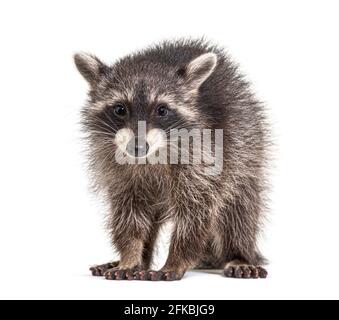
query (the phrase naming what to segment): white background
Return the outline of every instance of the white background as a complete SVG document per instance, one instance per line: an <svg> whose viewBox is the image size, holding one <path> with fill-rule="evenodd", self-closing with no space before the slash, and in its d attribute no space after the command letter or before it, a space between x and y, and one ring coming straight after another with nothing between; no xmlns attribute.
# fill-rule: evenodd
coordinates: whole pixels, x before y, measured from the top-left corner
<svg viewBox="0 0 339 320"><path fill-rule="evenodd" d="M339 298L338 258L339 230L338 190L339 90L338 1L177 1L16 1L0 2L0 139L1 143L0 174L0 298L102 298L106 299L158 298L215 299L256 298ZM87 86L73 65L72 56L75 51L90 51L109 63L134 50L163 39L185 36L204 36L227 48L253 83L259 96L267 103L274 126L277 146L270 219L261 243L262 250L271 262L268 268L270 275L266 281L224 279L220 274L189 272L181 282L107 281L89 276L88 265L110 261L113 257L103 225L103 206L89 193L78 123L80 108L86 97Z"/></svg>

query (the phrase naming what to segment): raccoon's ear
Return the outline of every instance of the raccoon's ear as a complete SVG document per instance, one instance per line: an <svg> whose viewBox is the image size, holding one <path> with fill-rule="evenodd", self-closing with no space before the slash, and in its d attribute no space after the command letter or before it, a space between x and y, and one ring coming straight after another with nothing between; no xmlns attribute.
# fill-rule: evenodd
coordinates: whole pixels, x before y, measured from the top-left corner
<svg viewBox="0 0 339 320"><path fill-rule="evenodd" d="M205 53L196 58L190 62L189 62L187 66L180 70L179 69L179 73L185 78L185 80L193 90L197 90L206 79L211 75L215 68L217 64L217 55L214 53Z"/></svg>
<svg viewBox="0 0 339 320"><path fill-rule="evenodd" d="M74 61L76 66L78 70L84 78L88 81L92 88L93 87L94 87L102 75L108 70L108 66L107 66L99 60L96 56L84 53L78 53L74 55Z"/></svg>

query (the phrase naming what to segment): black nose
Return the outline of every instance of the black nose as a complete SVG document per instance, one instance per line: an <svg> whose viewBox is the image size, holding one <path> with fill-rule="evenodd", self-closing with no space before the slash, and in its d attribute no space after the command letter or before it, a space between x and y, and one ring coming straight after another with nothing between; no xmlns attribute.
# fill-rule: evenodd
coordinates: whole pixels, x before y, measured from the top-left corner
<svg viewBox="0 0 339 320"><path fill-rule="evenodd" d="M137 138L137 137L130 140L127 145L127 152L131 155L135 157L142 157L148 154L149 146L147 142L143 139Z"/></svg>

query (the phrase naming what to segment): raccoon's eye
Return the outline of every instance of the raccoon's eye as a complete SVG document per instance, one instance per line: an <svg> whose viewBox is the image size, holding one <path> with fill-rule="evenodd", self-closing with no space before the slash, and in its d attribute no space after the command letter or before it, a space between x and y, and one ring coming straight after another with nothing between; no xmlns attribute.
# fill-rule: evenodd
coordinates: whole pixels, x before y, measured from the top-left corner
<svg viewBox="0 0 339 320"><path fill-rule="evenodd" d="M115 104L113 107L114 112L118 117L122 117L126 115L126 108L123 104L117 103L119 104Z"/></svg>
<svg viewBox="0 0 339 320"><path fill-rule="evenodd" d="M157 108L157 114L162 117L167 115L168 113L168 109L166 105L162 104L163 105L159 105Z"/></svg>

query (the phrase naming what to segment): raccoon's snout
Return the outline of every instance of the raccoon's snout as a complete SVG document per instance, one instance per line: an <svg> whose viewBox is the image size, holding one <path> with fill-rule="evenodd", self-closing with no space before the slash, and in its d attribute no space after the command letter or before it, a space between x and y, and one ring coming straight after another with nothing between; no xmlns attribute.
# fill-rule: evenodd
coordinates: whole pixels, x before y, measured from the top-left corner
<svg viewBox="0 0 339 320"><path fill-rule="evenodd" d="M131 156L136 157L142 157L146 156L149 150L149 144L143 139L136 137L130 140L127 145L126 150Z"/></svg>
<svg viewBox="0 0 339 320"><path fill-rule="evenodd" d="M159 129L154 128L150 130L145 134L142 130L138 130L138 134L136 136L131 129L127 128L122 128L117 131L114 141L114 143L122 153L129 156L133 158L137 158L147 157L154 153L158 150L167 146L166 141L166 133Z"/></svg>

